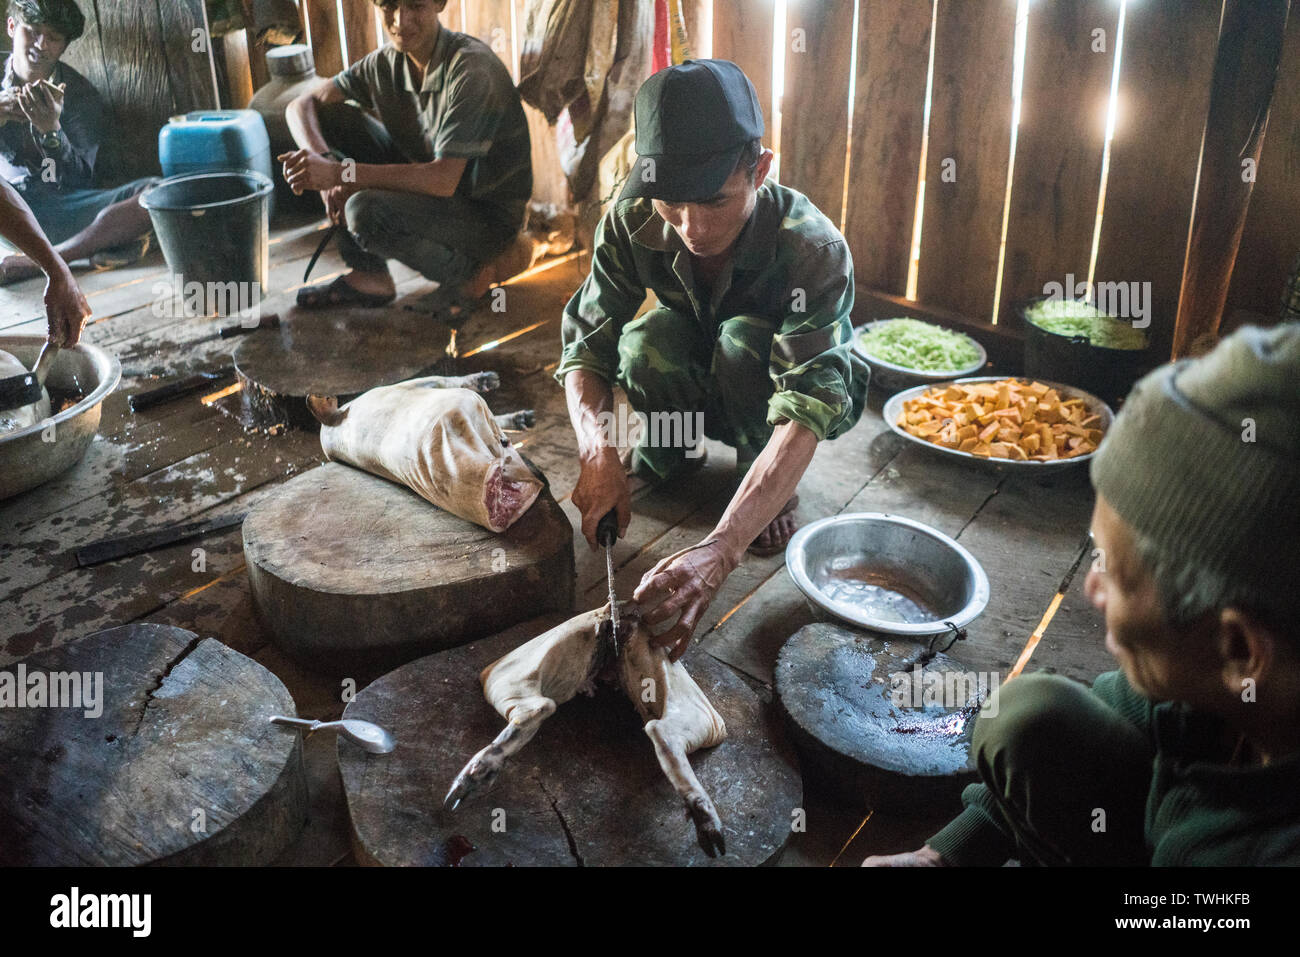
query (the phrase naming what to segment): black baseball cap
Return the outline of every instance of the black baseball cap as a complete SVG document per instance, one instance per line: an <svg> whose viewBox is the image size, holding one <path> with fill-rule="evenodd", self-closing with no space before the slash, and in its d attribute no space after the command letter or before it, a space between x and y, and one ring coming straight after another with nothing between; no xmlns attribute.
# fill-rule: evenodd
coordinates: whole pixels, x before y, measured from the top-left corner
<svg viewBox="0 0 1300 957"><path fill-rule="evenodd" d="M747 144L765 133L762 112L753 85L737 65L724 59L689 60L655 73L642 84L635 99L635 146L637 157L619 199L644 197L669 202L703 201L716 195L734 170Z"/></svg>

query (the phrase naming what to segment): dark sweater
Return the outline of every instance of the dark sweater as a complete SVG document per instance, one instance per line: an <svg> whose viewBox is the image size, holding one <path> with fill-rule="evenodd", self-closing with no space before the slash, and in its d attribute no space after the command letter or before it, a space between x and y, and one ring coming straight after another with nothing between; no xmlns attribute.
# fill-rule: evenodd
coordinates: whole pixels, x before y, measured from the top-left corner
<svg viewBox="0 0 1300 957"><path fill-rule="evenodd" d="M1174 702L1153 703L1133 690L1120 670L1098 676L1091 692L1148 735L1156 751L1145 819L1145 839L1154 866L1300 865L1300 752L1266 766L1231 767L1222 746L1226 728L1222 719L1193 711L1186 705ZM1001 864L1017 853L994 822L999 812L986 786L977 783L963 792L964 811L930 841L952 864Z"/></svg>

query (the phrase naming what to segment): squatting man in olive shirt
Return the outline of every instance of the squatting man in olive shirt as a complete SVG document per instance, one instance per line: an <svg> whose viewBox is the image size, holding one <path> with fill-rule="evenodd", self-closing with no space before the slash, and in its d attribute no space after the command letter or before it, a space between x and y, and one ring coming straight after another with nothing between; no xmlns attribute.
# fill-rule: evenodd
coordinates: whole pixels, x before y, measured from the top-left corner
<svg viewBox="0 0 1300 957"><path fill-rule="evenodd" d="M443 28L437 19L447 0L376 0L390 42L292 102L285 115L299 149L279 156L287 183L296 191L319 190L327 213L339 227L339 251L350 271L331 282L299 290L299 307L382 306L394 300L396 289L386 261L395 258L440 285L420 309L452 320L488 291L490 262L506 249L522 227L532 187L530 143L526 118L508 69L485 44L473 37Z"/></svg>
<svg viewBox="0 0 1300 957"><path fill-rule="evenodd" d="M701 59L663 70L649 78L638 92L635 109L637 161L617 202L597 227L591 274L565 308L562 354L555 376L564 385L579 447L581 473L571 498L582 515L582 532L593 548L599 519L616 508L620 535L630 520L629 478L607 428L613 409L612 383L621 386L635 411L648 415L702 416L704 433L735 448L744 479L712 533L701 543L663 560L644 577L633 595L650 626L680 617L657 641L679 659L720 586L748 550L778 552L792 536L796 488L821 439L837 437L861 417L869 370L851 351L852 263L844 238L806 197L767 179L774 154L762 148L763 120L753 86L735 63ZM699 462L698 450L643 440L633 452L633 471L660 481L682 474ZM647 289L654 291L659 306L636 318Z"/></svg>

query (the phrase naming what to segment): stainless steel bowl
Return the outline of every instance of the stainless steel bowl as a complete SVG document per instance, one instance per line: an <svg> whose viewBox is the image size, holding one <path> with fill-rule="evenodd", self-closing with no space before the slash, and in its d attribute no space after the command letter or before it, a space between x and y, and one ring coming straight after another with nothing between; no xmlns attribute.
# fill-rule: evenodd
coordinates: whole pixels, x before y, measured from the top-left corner
<svg viewBox="0 0 1300 957"><path fill-rule="evenodd" d="M904 517L880 513L850 513L825 518L799 529L786 548L786 564L790 575L816 611L882 633L910 636L932 635L965 626L985 609L989 596L988 578L978 561L960 544L932 527Z"/></svg>
<svg viewBox="0 0 1300 957"><path fill-rule="evenodd" d="M955 378L973 375L984 367L988 361L986 350L979 342L969 336L965 336L978 351L978 360L961 369L931 372L917 370L891 363L869 354L862 348L859 336L861 332L891 321L887 319L870 322L853 330L853 349L871 368L871 385L888 392L906 389L919 385L950 381Z"/></svg>
<svg viewBox="0 0 1300 957"><path fill-rule="evenodd" d="M103 400L117 388L121 373L119 361L101 348L83 342L75 347L59 350L47 379L46 387L83 393L83 398L73 406L29 427L0 435L0 500L36 487L70 468L80 460L97 432ZM30 369L46 339L42 336L0 336L0 349L10 352Z"/></svg>
<svg viewBox="0 0 1300 957"><path fill-rule="evenodd" d="M910 441L944 454L1010 472L1051 472L1072 468L1090 461L1095 452L1064 459L1044 461L984 457L935 444L912 434L897 423L904 403L921 395L931 387L1003 381L1008 376L983 376L966 378L935 383L929 386L920 386L900 392L890 397L883 406L881 414L887 426L897 434ZM1074 387L1039 378L1032 380L1056 389L1064 398L1080 398L1091 412L1099 416L1104 439L1114 421L1114 413L1108 405L1096 396Z"/></svg>

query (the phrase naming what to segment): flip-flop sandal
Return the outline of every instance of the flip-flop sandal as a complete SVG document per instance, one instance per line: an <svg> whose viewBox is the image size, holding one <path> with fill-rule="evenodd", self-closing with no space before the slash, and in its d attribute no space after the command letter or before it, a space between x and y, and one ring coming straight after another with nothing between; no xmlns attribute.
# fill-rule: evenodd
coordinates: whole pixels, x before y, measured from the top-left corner
<svg viewBox="0 0 1300 957"><path fill-rule="evenodd" d="M761 546L752 543L746 551L758 557L768 557L783 552L787 546L790 539L788 538L779 545ZM782 509L777 518L790 514L797 508L800 499L796 493Z"/></svg>
<svg viewBox="0 0 1300 957"><path fill-rule="evenodd" d="M322 283L300 289L297 294L297 307L304 309L320 309L343 305L371 308L378 308L392 303L396 294L381 295L364 293L345 281L344 276L339 276L329 283Z"/></svg>

